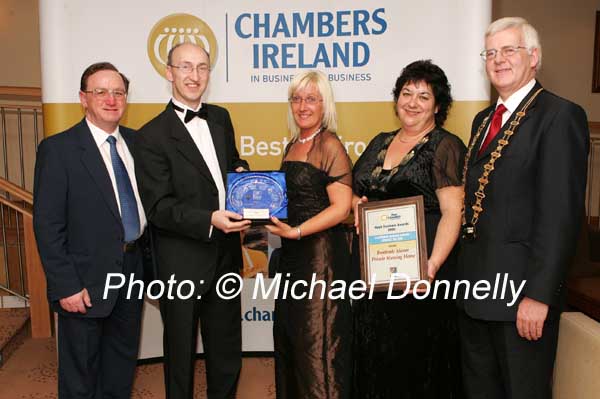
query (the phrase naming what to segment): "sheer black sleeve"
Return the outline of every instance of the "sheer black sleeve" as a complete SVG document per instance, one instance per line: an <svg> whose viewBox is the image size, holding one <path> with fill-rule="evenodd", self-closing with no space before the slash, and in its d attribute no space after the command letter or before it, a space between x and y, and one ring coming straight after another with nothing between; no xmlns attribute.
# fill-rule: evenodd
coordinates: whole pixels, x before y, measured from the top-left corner
<svg viewBox="0 0 600 399"><path fill-rule="evenodd" d="M352 163L343 145L336 134L327 131L318 135L313 146L308 155L308 162L314 166L326 172L329 179L329 183L338 182L352 187Z"/></svg>
<svg viewBox="0 0 600 399"><path fill-rule="evenodd" d="M449 133L442 138L435 151L432 164L432 172L436 189L451 186L460 186L462 183L462 175L466 148L461 139L454 135Z"/></svg>

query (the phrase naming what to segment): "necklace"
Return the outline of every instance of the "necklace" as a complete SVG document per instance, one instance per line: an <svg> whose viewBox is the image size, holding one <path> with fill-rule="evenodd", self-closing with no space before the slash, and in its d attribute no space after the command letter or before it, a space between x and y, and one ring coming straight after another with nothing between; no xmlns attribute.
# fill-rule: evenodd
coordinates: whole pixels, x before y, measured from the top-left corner
<svg viewBox="0 0 600 399"><path fill-rule="evenodd" d="M398 142L399 141L403 143L414 143L418 141L433 129L426 129L425 131L414 136L409 136L412 138L409 140L404 139L401 137L402 131L397 134L398 138Z"/></svg>
<svg viewBox="0 0 600 399"><path fill-rule="evenodd" d="M371 174L371 191L380 190L383 192L387 192L386 185L395 174L412 159L413 159L417 151L425 144L429 141L429 134L424 135L416 142L414 147L402 158L398 164L389 171L387 178L383 181L379 179L379 178L383 170L383 166L389 146L398 134L398 132L387 137L383 143L382 148L376 158L377 163Z"/></svg>
<svg viewBox="0 0 600 399"><path fill-rule="evenodd" d="M321 132L322 128L321 126L320 128L315 131L314 133L309 136L305 138L298 137L297 141L298 140L301 144L303 144L313 139Z"/></svg>

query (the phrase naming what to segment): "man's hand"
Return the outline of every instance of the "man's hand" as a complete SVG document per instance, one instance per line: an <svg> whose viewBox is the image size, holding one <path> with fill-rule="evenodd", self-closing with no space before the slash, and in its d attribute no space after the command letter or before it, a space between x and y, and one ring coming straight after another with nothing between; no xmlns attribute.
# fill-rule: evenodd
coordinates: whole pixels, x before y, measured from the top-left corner
<svg viewBox="0 0 600 399"><path fill-rule="evenodd" d="M77 293L66 298L63 298L59 300L60 305L65 311L73 313L79 313L86 314L87 312L86 307L92 307L92 305L89 294L85 287L83 290Z"/></svg>
<svg viewBox="0 0 600 399"><path fill-rule="evenodd" d="M235 170L235 172L243 172L248 170L246 169L242 166L238 166Z"/></svg>
<svg viewBox="0 0 600 399"><path fill-rule="evenodd" d="M211 218L211 224L218 229L226 233L238 232L243 231L249 228L251 224L251 220L243 220L242 216L236 213L226 210L219 210L213 212Z"/></svg>
<svg viewBox="0 0 600 399"><path fill-rule="evenodd" d="M548 313L548 305L525 296L520 303L518 309L516 322L519 335L524 338L530 341L538 340L542 335L544 323Z"/></svg>

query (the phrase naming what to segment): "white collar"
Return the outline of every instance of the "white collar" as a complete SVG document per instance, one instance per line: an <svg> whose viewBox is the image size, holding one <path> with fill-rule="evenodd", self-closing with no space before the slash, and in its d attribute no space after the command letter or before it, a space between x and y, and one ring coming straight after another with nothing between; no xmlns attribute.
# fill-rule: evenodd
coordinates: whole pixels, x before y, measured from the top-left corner
<svg viewBox="0 0 600 399"><path fill-rule="evenodd" d="M179 101L174 98L171 98L171 100L175 105L184 110L184 111L178 111L176 108L176 111L185 113L185 109L186 110L189 109L195 112L199 111L203 104L201 101L199 105L196 109L193 109L187 105Z"/></svg>
<svg viewBox="0 0 600 399"><path fill-rule="evenodd" d="M103 130L95 125L88 119L86 117L86 121L96 144L99 147L106 141L108 137L112 136L116 138L117 141L119 141L123 138L120 134L119 127L117 127L112 133L108 133Z"/></svg>
<svg viewBox="0 0 600 399"><path fill-rule="evenodd" d="M510 114L514 113L518 106L533 88L536 82L535 78L530 80L527 84L522 87L515 92L504 101L499 96L497 102L496 107L501 104L505 104L504 105L510 113Z"/></svg>

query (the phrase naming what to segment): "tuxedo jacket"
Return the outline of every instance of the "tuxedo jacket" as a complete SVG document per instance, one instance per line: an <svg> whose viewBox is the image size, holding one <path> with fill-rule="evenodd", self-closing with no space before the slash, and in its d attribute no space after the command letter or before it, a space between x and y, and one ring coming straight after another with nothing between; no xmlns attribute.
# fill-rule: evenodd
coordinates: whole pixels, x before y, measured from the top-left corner
<svg viewBox="0 0 600 399"><path fill-rule="evenodd" d="M564 298L566 273L575 249L584 212L589 134L585 112L581 107L544 89L532 102L494 167L487 184L474 240L461 239L461 248L459 256L459 279L469 280L472 286L477 280L488 280L493 287L497 273L505 274L518 286L526 281L521 297L526 296L551 306L551 316L559 312ZM465 186L465 210L467 224L471 219L476 192L483 169L504 133L528 99L542 86L537 82L480 157L478 153L487 125L483 129L471 152ZM520 299L512 306L507 306L512 296L509 290L504 299L474 299L471 294L467 300L458 299L458 304L471 317L484 320L515 321ZM486 116L490 115L488 126L495 104L477 114L473 122L471 141Z"/></svg>
<svg viewBox="0 0 600 399"><path fill-rule="evenodd" d="M217 247L232 254L232 271L238 271L242 263L239 233L225 234L215 228L210 231L212 213L220 208L217 187L206 163L188 131L170 102L164 111L140 129L136 137L135 157L136 173L141 199L154 233L154 251L159 278L165 281L173 274L178 282L187 279L192 280L198 289L197 293L201 294L209 287L217 266ZM207 122L218 159L223 181L226 187L226 173L240 166L248 168L248 164L240 159L235 144L234 131L228 111L221 107L209 104L203 104L207 109ZM205 281L200 287L199 281Z"/></svg>
<svg viewBox="0 0 600 399"><path fill-rule="evenodd" d="M72 316L89 317L105 317L112 311L118 295L118 290L109 290L107 300L102 299L107 273L123 273L123 248L124 232L115 194L106 166L85 119L68 130L45 139L39 145L36 159L34 183L34 211L33 220L37 245L46 276L49 301L55 311ZM81 291L84 287L88 290L92 304L85 315L65 312L57 301ZM121 126L119 130L130 152L132 152L134 131ZM134 276L138 279L143 278L141 258Z"/></svg>

